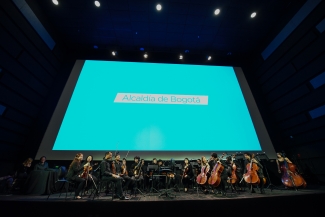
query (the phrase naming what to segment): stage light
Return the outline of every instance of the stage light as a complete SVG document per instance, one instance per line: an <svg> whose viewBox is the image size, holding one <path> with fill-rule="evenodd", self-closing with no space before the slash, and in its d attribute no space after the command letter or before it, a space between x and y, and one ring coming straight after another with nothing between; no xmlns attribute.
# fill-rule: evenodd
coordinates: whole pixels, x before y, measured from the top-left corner
<svg viewBox="0 0 325 217"><path fill-rule="evenodd" d="M183 56L181 55L180 54L179 59L183 59Z"/></svg>
<svg viewBox="0 0 325 217"><path fill-rule="evenodd" d="M220 9L216 9L214 13L216 15L218 15L220 13Z"/></svg>
<svg viewBox="0 0 325 217"><path fill-rule="evenodd" d="M117 52L116 51L112 51L112 55L115 56L117 55Z"/></svg>
<svg viewBox="0 0 325 217"><path fill-rule="evenodd" d="M52 0L53 4L58 5L59 4L58 0Z"/></svg>
<svg viewBox="0 0 325 217"><path fill-rule="evenodd" d="M162 8L163 7L159 4L157 4L156 8L159 12Z"/></svg>
<svg viewBox="0 0 325 217"><path fill-rule="evenodd" d="M96 45L94 45L94 49L98 49L98 46Z"/></svg>
<svg viewBox="0 0 325 217"><path fill-rule="evenodd" d="M98 1L96 1L94 2L95 6L100 7L100 2Z"/></svg>
<svg viewBox="0 0 325 217"><path fill-rule="evenodd" d="M148 54L146 52L144 55L144 58L148 58Z"/></svg>
<svg viewBox="0 0 325 217"><path fill-rule="evenodd" d="M213 57L209 56L208 55L207 60L211 60L212 58Z"/></svg>
<svg viewBox="0 0 325 217"><path fill-rule="evenodd" d="M256 12L254 12L251 14L251 18L257 17L255 16L257 15Z"/></svg>
<svg viewBox="0 0 325 217"><path fill-rule="evenodd" d="M144 51L144 47L143 49L141 46L140 51Z"/></svg>

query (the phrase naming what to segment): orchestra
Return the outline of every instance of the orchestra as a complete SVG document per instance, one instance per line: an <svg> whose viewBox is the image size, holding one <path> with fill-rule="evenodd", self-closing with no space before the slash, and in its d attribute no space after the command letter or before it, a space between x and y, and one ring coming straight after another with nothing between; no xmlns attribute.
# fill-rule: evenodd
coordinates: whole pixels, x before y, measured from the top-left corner
<svg viewBox="0 0 325 217"><path fill-rule="evenodd" d="M184 158L183 164L177 167L174 160L168 161L164 161L160 159L154 158L151 163L147 163L138 156L134 156L134 161L130 167L127 167L127 158L120 161L121 157L119 152L115 152L114 161L112 152L106 152L101 164L93 163L93 156L88 156L84 162L82 153L77 154L70 165L67 175L67 179L76 183L75 194L75 199L81 199L80 193L83 189L85 194L92 188L97 188L98 179L114 182L115 186L115 196L122 200L128 200L129 198L125 196L129 188L131 188L131 196L136 188L145 191L151 186L158 189L176 188L175 191L179 191L178 184L182 184L183 192L187 192L192 188L196 188L205 194L211 193L217 195L226 196L229 190L239 193L240 191L247 190L251 193L256 193L254 188L258 188L261 194L265 194L264 186L266 182L263 170L264 168L258 157L251 153L246 152L240 156L234 154L230 155L223 153L220 157L214 152L210 154L209 160L203 156L196 160L189 160L189 158ZM295 188L301 186L305 187L306 183L296 170L291 169L294 166L290 160L281 153L277 153L278 158L276 161L279 173L283 173L282 181L285 186ZM93 172L97 170L96 165L100 174ZM284 175L287 179L283 179ZM178 174L176 170L179 170Z"/></svg>

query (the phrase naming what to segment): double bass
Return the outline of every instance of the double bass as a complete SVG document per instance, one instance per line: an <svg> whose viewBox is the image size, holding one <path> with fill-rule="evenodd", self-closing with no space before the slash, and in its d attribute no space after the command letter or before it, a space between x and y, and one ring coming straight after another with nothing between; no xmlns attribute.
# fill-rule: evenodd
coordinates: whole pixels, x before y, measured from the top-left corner
<svg viewBox="0 0 325 217"><path fill-rule="evenodd" d="M301 187L305 188L307 184L303 177L298 174L296 167L293 163L288 163L285 158L286 158L284 153L282 153L283 159L284 159L283 164L282 166L281 164L282 176L281 181L286 187L293 188Z"/></svg>
<svg viewBox="0 0 325 217"><path fill-rule="evenodd" d="M207 181L207 173L209 172L210 168L209 164L206 161L205 157L202 157L202 161L201 159L202 163L206 164L203 167L202 165L201 172L197 177L196 182L197 180L197 184L204 185Z"/></svg>
<svg viewBox="0 0 325 217"><path fill-rule="evenodd" d="M211 176L209 177L208 184L213 186L215 187L219 186L219 185L221 181L221 173L223 172L224 168L224 166L220 163L222 162L217 162L211 172ZM220 157L222 158L224 155L224 154Z"/></svg>

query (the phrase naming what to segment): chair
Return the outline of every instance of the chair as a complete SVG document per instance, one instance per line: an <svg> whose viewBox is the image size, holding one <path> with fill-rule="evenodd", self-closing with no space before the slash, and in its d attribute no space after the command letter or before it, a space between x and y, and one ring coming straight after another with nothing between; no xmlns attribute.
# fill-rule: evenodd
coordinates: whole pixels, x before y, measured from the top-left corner
<svg viewBox="0 0 325 217"><path fill-rule="evenodd" d="M66 180L65 178L66 172L67 174L66 167L62 166L61 166L58 171L58 179L54 184L54 192L58 192L59 191L60 193L59 198L61 195L64 188L66 193L65 200L67 197L67 195L70 188L74 189L71 191L70 196L75 190L75 182ZM52 189L51 189L50 193L47 198L47 201L52 194L53 194ZM59 182L60 184L59 189L56 189L56 187Z"/></svg>
<svg viewBox="0 0 325 217"><path fill-rule="evenodd" d="M103 162L102 161L98 168L99 172L99 176L97 188L98 188L98 192L94 191L89 195L90 198L92 194L94 194L93 199L94 200L96 196L99 197L103 187L105 186L104 184L106 184L106 188L105 193L106 191L106 195L110 192L112 192L112 200L113 202L115 191L115 183L111 181L107 180L103 180L102 178L103 178L101 173L101 169L102 165Z"/></svg>

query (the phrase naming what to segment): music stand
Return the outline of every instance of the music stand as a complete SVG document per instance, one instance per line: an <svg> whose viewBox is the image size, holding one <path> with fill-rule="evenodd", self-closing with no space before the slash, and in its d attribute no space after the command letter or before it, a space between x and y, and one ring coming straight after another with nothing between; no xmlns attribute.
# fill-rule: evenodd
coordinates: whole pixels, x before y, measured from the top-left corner
<svg viewBox="0 0 325 217"><path fill-rule="evenodd" d="M257 157L259 161L261 161L263 166L265 169L267 176L267 177L269 181L269 185L265 188L267 189L271 189L271 193L273 190L274 189L280 189L277 187L273 184L272 184L267 168L265 165L264 161L269 161L269 160L268 156L264 153L260 154L257 154L256 157Z"/></svg>
<svg viewBox="0 0 325 217"><path fill-rule="evenodd" d="M147 170L147 172L152 172L151 177L152 182L151 185L152 183L149 193L154 193L153 191L157 192L155 193L159 193L159 192L158 190L154 188L153 184L154 182L153 174L156 170L157 172L158 166L159 165L148 165Z"/></svg>
<svg viewBox="0 0 325 217"><path fill-rule="evenodd" d="M170 198L175 197L177 196L170 193L170 191L174 189L172 188L168 189L168 179L167 174L168 174L167 172L172 172L172 170L170 169L166 169L161 172L166 172L166 174L167 175L157 175L160 176L165 176L165 190L162 190L160 194L157 196L159 197L164 195L165 196Z"/></svg>

